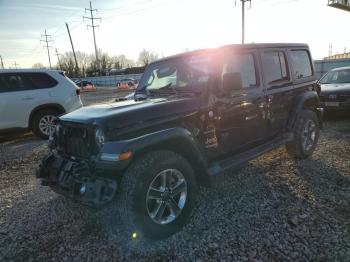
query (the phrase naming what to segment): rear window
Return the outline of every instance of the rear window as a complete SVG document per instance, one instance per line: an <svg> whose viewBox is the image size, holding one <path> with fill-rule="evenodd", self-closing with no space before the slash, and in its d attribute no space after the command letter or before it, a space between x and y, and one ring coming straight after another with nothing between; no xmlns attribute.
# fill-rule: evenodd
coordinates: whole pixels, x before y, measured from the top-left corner
<svg viewBox="0 0 350 262"><path fill-rule="evenodd" d="M29 85L27 89L40 89L51 88L57 85L57 81L50 76L44 73L25 73L24 72L23 77L27 79L28 85Z"/></svg>
<svg viewBox="0 0 350 262"><path fill-rule="evenodd" d="M263 53L262 58L263 65L267 84L272 84L287 80L289 80L288 72L287 67L286 60L284 52L280 51L268 51Z"/></svg>
<svg viewBox="0 0 350 262"><path fill-rule="evenodd" d="M312 76L313 72L312 71L311 61L309 53L307 50L292 50L290 54L293 68L293 73L294 79L301 79L307 77Z"/></svg>

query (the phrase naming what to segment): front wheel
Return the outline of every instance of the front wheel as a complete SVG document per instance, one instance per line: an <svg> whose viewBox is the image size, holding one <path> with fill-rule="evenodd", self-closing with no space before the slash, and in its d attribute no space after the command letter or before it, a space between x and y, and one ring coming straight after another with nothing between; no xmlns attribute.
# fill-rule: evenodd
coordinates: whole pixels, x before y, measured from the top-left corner
<svg viewBox="0 0 350 262"><path fill-rule="evenodd" d="M131 165L124 175L122 180L121 205L120 210L123 221L130 235L140 235L152 239L160 239L168 237L181 229L189 217L194 201L196 190L196 185L192 168L186 160L181 156L173 152L167 151L155 151L146 154Z"/></svg>
<svg viewBox="0 0 350 262"><path fill-rule="evenodd" d="M293 157L299 159L304 159L311 156L316 147L319 136L319 121L317 117L316 113L310 110L303 110L299 115L296 122L294 130L294 139L286 145L287 152Z"/></svg>
<svg viewBox="0 0 350 262"><path fill-rule="evenodd" d="M54 123L57 118L59 114L57 111L49 109L45 110L42 110L36 113L33 118L32 126L32 130L35 135L43 139L48 139L50 135L52 135L55 129L55 125Z"/></svg>

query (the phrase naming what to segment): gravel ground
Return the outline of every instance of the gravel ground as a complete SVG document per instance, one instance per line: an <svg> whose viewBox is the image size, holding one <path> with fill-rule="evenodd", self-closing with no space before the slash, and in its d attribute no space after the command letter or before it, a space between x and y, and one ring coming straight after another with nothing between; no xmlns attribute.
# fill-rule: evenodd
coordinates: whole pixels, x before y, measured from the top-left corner
<svg viewBox="0 0 350 262"><path fill-rule="evenodd" d="M42 187L34 175L39 161L47 152L46 143L27 136L0 144L0 261L97 261L138 260L153 261L172 260L195 261L310 261L350 261L350 117L346 114L340 118L332 116L327 119L317 148L312 158L301 161L296 161L290 158L283 147L266 154L251 162L240 171L225 173L212 189L200 188L197 206L189 222L182 231L168 239L158 242L145 242L141 240L131 240L131 232L125 232L119 221L119 214L111 205L98 211L81 206L54 193L48 187Z"/></svg>

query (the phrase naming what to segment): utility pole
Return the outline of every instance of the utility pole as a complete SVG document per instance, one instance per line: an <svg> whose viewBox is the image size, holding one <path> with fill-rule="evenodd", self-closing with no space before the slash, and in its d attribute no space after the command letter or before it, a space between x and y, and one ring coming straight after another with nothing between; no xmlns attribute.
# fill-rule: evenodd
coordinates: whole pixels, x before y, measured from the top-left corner
<svg viewBox="0 0 350 262"><path fill-rule="evenodd" d="M69 36L71 44L74 57L75 61L76 69L77 75L79 71L79 70L76 56L73 43L72 40L68 24L67 22L66 25Z"/></svg>
<svg viewBox="0 0 350 262"><path fill-rule="evenodd" d="M51 69L51 62L49 48L51 48L51 46L49 46L49 42L53 42L53 40L48 40L48 37L51 37L51 35L47 35L46 33L46 29L45 32L45 34L41 36L46 38L44 39L46 40L39 40L42 42L46 42L46 46L42 46L44 47L48 48L47 49L48 56L50 69Z"/></svg>
<svg viewBox="0 0 350 262"><path fill-rule="evenodd" d="M100 69L100 65L98 57L98 52L96 42L95 31L95 27L97 27L99 26L94 24L94 20L101 20L101 18L99 17L95 17L93 16L93 12L96 12L97 14L97 9L92 9L92 5L90 0L90 8L85 8L85 12L88 11L90 11L90 17L83 16L83 19L90 19L91 21L91 25L87 25L87 29L88 27L92 27L93 33L94 44L95 50L96 61L99 71Z"/></svg>
<svg viewBox="0 0 350 262"><path fill-rule="evenodd" d="M245 2L250 2L250 8L251 6L251 0L239 0L241 1L242 11L242 44L246 43L245 42Z"/></svg>
<svg viewBox="0 0 350 262"><path fill-rule="evenodd" d="M55 54L57 57L60 69L61 71L62 69L62 67L60 62L60 58L61 54L60 55L57 49L58 48L55 48Z"/></svg>
<svg viewBox="0 0 350 262"><path fill-rule="evenodd" d="M15 68L16 69L18 68L16 67L20 65L16 63L16 61L12 64Z"/></svg>
<svg viewBox="0 0 350 262"><path fill-rule="evenodd" d="M2 57L0 54L0 65L3 70L4 68L4 66Z"/></svg>

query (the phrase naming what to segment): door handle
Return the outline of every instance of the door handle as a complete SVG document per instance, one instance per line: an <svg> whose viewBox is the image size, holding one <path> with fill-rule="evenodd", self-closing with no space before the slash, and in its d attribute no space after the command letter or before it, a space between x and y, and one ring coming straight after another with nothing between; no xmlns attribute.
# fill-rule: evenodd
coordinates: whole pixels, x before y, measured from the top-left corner
<svg viewBox="0 0 350 262"><path fill-rule="evenodd" d="M21 99L26 101L29 100L33 100L34 98L35 97L25 96L27 97L24 97Z"/></svg>
<svg viewBox="0 0 350 262"><path fill-rule="evenodd" d="M248 121L252 120L258 117L258 114L253 114L255 115L249 115L245 116L245 120Z"/></svg>

